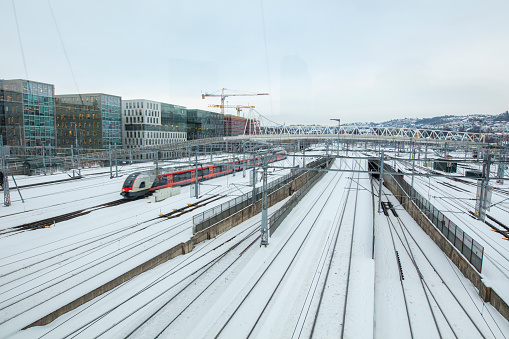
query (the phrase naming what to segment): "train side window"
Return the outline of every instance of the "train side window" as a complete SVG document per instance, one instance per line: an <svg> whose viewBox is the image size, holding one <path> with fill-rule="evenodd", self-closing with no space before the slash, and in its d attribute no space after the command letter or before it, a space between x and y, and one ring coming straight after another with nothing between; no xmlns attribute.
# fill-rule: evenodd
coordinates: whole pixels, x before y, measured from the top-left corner
<svg viewBox="0 0 509 339"><path fill-rule="evenodd" d="M144 188L145 186L145 182L141 182L139 188Z"/></svg>

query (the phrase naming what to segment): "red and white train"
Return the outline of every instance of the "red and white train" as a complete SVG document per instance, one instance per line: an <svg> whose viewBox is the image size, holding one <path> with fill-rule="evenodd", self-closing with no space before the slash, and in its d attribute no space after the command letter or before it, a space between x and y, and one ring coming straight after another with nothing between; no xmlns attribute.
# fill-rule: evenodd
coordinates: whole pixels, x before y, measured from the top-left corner
<svg viewBox="0 0 509 339"><path fill-rule="evenodd" d="M286 152L279 152L272 155L263 155L252 158L230 162L223 164L213 164L198 168L198 174L195 167L190 167L172 172L161 174L157 176L152 173L136 172L129 175L126 179L124 183L120 194L126 198L135 198L149 194L149 193L162 188L186 185L195 182L197 174L200 181L224 175L237 171L243 170L243 166L253 166L253 162L260 166L264 161L264 157L268 157L269 163L286 159Z"/></svg>

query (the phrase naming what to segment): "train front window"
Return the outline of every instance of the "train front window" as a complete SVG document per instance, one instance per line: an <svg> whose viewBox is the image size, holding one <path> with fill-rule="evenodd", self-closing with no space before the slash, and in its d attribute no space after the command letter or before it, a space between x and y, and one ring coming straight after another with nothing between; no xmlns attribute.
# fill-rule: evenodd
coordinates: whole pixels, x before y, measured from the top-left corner
<svg viewBox="0 0 509 339"><path fill-rule="evenodd" d="M131 188L132 187L136 177L141 173L134 173L130 175L126 178L126 179L123 187L127 188Z"/></svg>

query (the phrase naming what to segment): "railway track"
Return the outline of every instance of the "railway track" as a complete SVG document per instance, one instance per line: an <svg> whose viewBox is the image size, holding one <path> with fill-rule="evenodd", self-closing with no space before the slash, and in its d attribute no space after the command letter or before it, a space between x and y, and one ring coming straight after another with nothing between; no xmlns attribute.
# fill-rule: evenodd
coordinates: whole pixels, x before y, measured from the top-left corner
<svg viewBox="0 0 509 339"><path fill-rule="evenodd" d="M464 217L464 214L468 211L467 215L476 220L478 219L472 211L473 206L461 200L455 200L455 204L447 199L441 199L442 204L450 208L454 212L458 211L462 213L454 213L454 218L460 221L460 223L465 230L474 234L478 237L477 240L482 240L481 244L485 247L484 256L505 278L509 279L509 271L507 268L507 262L509 262L509 252L505 246L489 240L489 236L485 235L483 230L474 225L468 218ZM501 230L493 224L485 222L492 230L499 233L505 238L506 233ZM455 199L455 196L439 187L431 186L434 189ZM495 252L490 254L486 249L488 247L490 248ZM501 261L505 261L505 263L501 263Z"/></svg>
<svg viewBox="0 0 509 339"><path fill-rule="evenodd" d="M193 300L182 301L181 298L189 298L185 293L199 293L208 290L213 283L224 274L229 267L242 258L251 247L259 241L259 221L255 221L241 231L234 235L223 233L212 239L201 247L194 250L180 262L168 269L155 274L155 278L141 288L129 288L128 296L119 300L114 298L114 292L123 287L120 286L95 299L87 308L92 307L96 304L105 303L107 309L99 314L93 313L93 317L88 317L83 324L77 327L73 326L69 329L62 329L66 337L74 337L83 334L87 337L105 335L119 327L123 329L122 334L125 338L135 334L139 329L151 324L155 317L160 314L169 303L175 303L180 304L172 315L174 320L166 318L164 323L167 328L192 304ZM141 316L142 320L134 323L125 324L134 316ZM157 338L157 333L161 331L161 325L151 335ZM146 314L147 309L153 308L155 303L157 309ZM115 321L107 320L117 313L121 313L115 317ZM65 327L66 321L57 327ZM76 317L85 309L72 316ZM135 307L129 307L130 303L134 303ZM205 279L206 287L202 289ZM44 336L55 330L48 331ZM158 302L162 298L165 302ZM210 272L216 270L220 273Z"/></svg>
<svg viewBox="0 0 509 339"><path fill-rule="evenodd" d="M407 279L403 279L403 273L401 277L402 285L406 285L411 267L414 271L413 281L419 280L421 288L421 294L424 295L425 303L433 320L428 320L429 324L433 323L436 337L442 338L447 337L459 338L474 335L482 338L497 337L503 333L496 334L500 329L497 325L494 317L489 312L489 316L482 316L482 310L475 304L482 301L475 291L469 291L462 280L466 280L447 257L443 259L448 262L455 274L456 281L450 276L445 276L442 271L431 259L430 255L424 251L422 242L418 242L401 217L396 213L387 213L387 219L391 234L395 255L402 258L406 257L406 275ZM409 323L413 324L421 320L424 315L422 307L409 313ZM389 210L395 211L388 195L384 192L385 199ZM460 314L463 315L463 319L468 319L468 323L463 320L461 328L455 325ZM407 304L406 307L415 307L420 303L414 298L411 304ZM410 327L411 337L418 336L417 332ZM419 320L412 320L411 314L419 314ZM430 326L426 326L426 334L431 336ZM438 279L442 284L434 283ZM416 296L415 287L412 291ZM457 281L461 282L459 289Z"/></svg>
<svg viewBox="0 0 509 339"><path fill-rule="evenodd" d="M133 259L144 252L146 248L161 245L169 239L183 232L188 230L188 224L191 218L182 221L173 226L139 238L121 249L114 246L119 240L131 237L137 232L144 231L171 218L175 218L218 199L222 197L210 197L200 202L189 205L175 211L167 217L157 217L144 222L128 226L121 230L117 230L102 237L93 239L85 244L80 242L62 252L54 253L35 262L31 262L26 266L6 272L2 277L0 311L0 326L24 313L8 312L14 307L18 310L22 310L26 307L35 308L105 273L118 264ZM87 256L89 261L82 263ZM71 270L63 271L70 266ZM25 285L30 288L24 290ZM81 279L75 280L78 275ZM18 260L10 264L22 261ZM104 252L108 248L112 249Z"/></svg>
<svg viewBox="0 0 509 339"><path fill-rule="evenodd" d="M315 335L315 331L324 297L332 266L336 251L336 247L338 243L339 236L343 222L353 181L350 179L348 188L345 190L344 197L340 206L342 206L341 212L339 213L340 209L339 208L335 218L334 242L333 240L326 249L328 253L330 249L330 256L327 256L326 269L325 266L325 261L320 270L326 272L323 283L320 289L318 301L318 306L315 312L312 322L309 337L311 338ZM303 308L299 316L299 321L296 325L293 332L292 337L300 338L305 327L305 323L310 311L308 306L307 311ZM341 332L341 337L344 337L344 332L347 300L348 290L348 286L345 291L345 301L343 309L343 314ZM350 249L349 262L349 268L351 267L352 249ZM318 292L318 282L314 290ZM352 245L353 243L353 235L354 233L352 228ZM347 274L349 280L350 270L349 269Z"/></svg>
<svg viewBox="0 0 509 339"><path fill-rule="evenodd" d="M308 209L305 216L301 220L294 228L290 235L258 276L255 282L239 302L226 321L216 334L215 337L228 337L232 335L232 331L239 335L250 337L255 334L257 327L261 322L265 312L282 285L289 271L293 266L303 247L307 241L311 233L315 228L321 213L330 200L332 194L340 181L341 176L336 180L338 174L334 174L335 183L327 188L332 188L329 192L317 198ZM246 324L241 330L243 334L238 333L239 328L229 328L230 323L234 318L238 324L241 319L246 319L246 316L250 318L250 324ZM291 251L290 242L297 242L292 247L299 246L293 255L280 255L283 253ZM284 262L285 272L277 272L276 263L280 261ZM268 297L265 292L260 292L267 287L269 280L272 292ZM311 214L318 202L323 206L315 217L315 212ZM253 312L259 315L253 320ZM260 301L260 295L264 293L265 295ZM274 281L275 276L281 277ZM254 306L258 311L253 311ZM299 233L299 238L295 235Z"/></svg>
<svg viewBox="0 0 509 339"><path fill-rule="evenodd" d="M447 338L452 337L456 338L469 337L473 336L483 338L497 337L501 335L496 319L490 312L483 316L480 304L482 301L471 284L445 256L436 256L430 248L434 245L427 246L423 239L418 240L422 231L419 227L411 231L415 226L409 227L404 220L396 211L391 201L397 203L395 198L384 192L382 207L384 211L387 227L390 233L389 238L393 248L392 261L392 271L398 271L404 297L402 299L407 313L404 319L408 322L408 337L419 337L424 328L428 337ZM447 274L439 260L447 262L454 274ZM425 328L422 322L427 317ZM460 320L463 326L456 326ZM395 296L390 295L391 300L395 300ZM399 322L404 320L400 317ZM420 286L418 291L416 286Z"/></svg>
<svg viewBox="0 0 509 339"><path fill-rule="evenodd" d="M416 334L413 327L409 309L413 306L409 301L409 296L406 294L415 294L411 297L415 297L417 293L413 292L405 286L403 268L401 261L400 252L402 256L407 251L411 251L402 241L398 233L397 236L401 242L397 242L395 239L396 228L389 214L392 214L399 222L399 217L392 204L390 201L383 201L381 204L388 223L393 252L394 252L394 260L397 264L397 268L399 272L400 281L400 285L406 312L406 316L410 338L414 338ZM423 277L421 273L415 265L416 273L419 277L420 286L422 290L421 291L424 295L426 299L427 309L430 313L423 314L422 308L419 313L419 317L422 318L431 314L434 324L434 328L437 332L438 336L442 339L442 334L437 323L436 317L434 312L425 287ZM407 253L412 263L414 259L411 253ZM432 335L428 331L426 335ZM416 312L412 310L412 315ZM450 322L446 319L448 324ZM388 200L387 195L386 198Z"/></svg>
<svg viewBox="0 0 509 339"><path fill-rule="evenodd" d="M103 302L109 305L106 312L94 315L78 328L74 328L71 332L62 332L64 336L108 336L114 333L120 333L124 337L134 337L147 332L152 337L164 336L171 332L173 327L186 321L189 314L197 314L194 310L202 304L204 299L210 298L210 293L229 280L227 275L245 260L250 260L259 241L259 220L254 220L246 225L243 230L231 237L231 231L222 234L194 250L184 257L182 262L169 269L165 269L163 274L148 285L143 285L142 289L128 288L137 291L129 294L130 296L120 302L116 301L112 306L105 295ZM187 272L178 275L183 269ZM129 308L130 303L137 306ZM133 322L132 318L142 320ZM142 297L146 294L153 298ZM185 266L194 262L194 265ZM122 328L121 332L115 332Z"/></svg>
<svg viewBox="0 0 509 339"><path fill-rule="evenodd" d="M145 225L160 218L175 218L222 198L215 196L210 197L171 212L157 218L153 218L142 223L118 229L98 237L94 237L87 242L82 241L65 246L70 248L64 251L45 256L45 255L63 248L58 248L54 250L41 253L23 258L10 261L9 264L0 265L0 267L5 267L35 258L39 261L31 261L24 266L4 273L0 276L3 280L0 287L10 284L21 279L25 279L24 284L41 277L41 276L26 280L29 277L42 271L47 271L43 275L53 272L52 267L56 267L60 269L78 260L83 261L84 258L105 247L117 242L119 238L125 238L133 235L154 225L155 224ZM50 261L58 257L58 262L41 267L43 263ZM8 281L6 278L18 272L23 272L22 276L17 274L16 278ZM9 291L9 290L1 292L0 295ZM186 220L182 222L185 223L190 220ZM94 246L89 248L86 246Z"/></svg>
<svg viewBox="0 0 509 339"><path fill-rule="evenodd" d="M74 177L63 179L50 181L37 183L30 184L17 186L18 189L35 187L49 185L77 180L84 178L81 176L77 176L79 177ZM11 187L10 190L16 189L16 187ZM0 192L4 191L4 189L2 188L0 188Z"/></svg>
<svg viewBox="0 0 509 339"><path fill-rule="evenodd" d="M50 218L46 218L41 220L17 226L2 230L0 230L0 236L5 234L16 233L29 230L34 230L43 228L47 228L57 223L69 220L88 214L92 212L100 209L107 208L124 204L130 202L131 200L124 199L120 199L111 202L105 203L92 207L56 216Z"/></svg>

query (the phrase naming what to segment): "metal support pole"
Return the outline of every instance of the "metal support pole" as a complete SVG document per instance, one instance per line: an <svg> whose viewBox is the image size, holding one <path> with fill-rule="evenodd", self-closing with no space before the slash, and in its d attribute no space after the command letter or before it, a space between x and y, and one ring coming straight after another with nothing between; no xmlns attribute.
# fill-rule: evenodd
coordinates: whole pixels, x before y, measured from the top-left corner
<svg viewBox="0 0 509 339"><path fill-rule="evenodd" d="M499 157L499 160L497 176L498 178L496 182L500 184L502 184L504 183L503 176L504 178L505 166L505 158L504 154L501 153Z"/></svg>
<svg viewBox="0 0 509 339"><path fill-rule="evenodd" d="M80 157L79 146L77 148L77 163L78 175L81 175L80 161Z"/></svg>
<svg viewBox="0 0 509 339"><path fill-rule="evenodd" d="M338 142L337 147L337 154L339 157L340 145L340 122L339 120L338 131L338 139L337 144Z"/></svg>
<svg viewBox="0 0 509 339"><path fill-rule="evenodd" d="M261 245L267 246L269 243L269 236L270 236L268 227L268 223L267 200L267 167L266 163L264 163L263 168L263 185L262 202L261 237Z"/></svg>
<svg viewBox="0 0 509 339"><path fill-rule="evenodd" d="M110 179L113 178L112 169L112 159L111 148L111 144L109 144L109 159L110 175Z"/></svg>
<svg viewBox="0 0 509 339"><path fill-rule="evenodd" d="M2 185L4 192L4 205L6 206L10 206L11 204L10 193L9 189L8 176L8 169L6 161L5 153L5 149L3 141L3 137L4 136L0 135L1 159L1 167L3 175L3 181Z"/></svg>
<svg viewBox="0 0 509 339"><path fill-rule="evenodd" d="M426 142L425 149L425 161L427 162L428 149L428 145Z"/></svg>
<svg viewBox="0 0 509 339"><path fill-rule="evenodd" d="M42 148L42 154L43 162L44 174L46 174L46 168L45 153L45 149L43 145Z"/></svg>
<svg viewBox="0 0 509 339"><path fill-rule="evenodd" d="M16 188L21 199L22 203L24 203L24 200L19 189L19 186L18 186L16 181L13 175L11 173L11 178L12 178Z"/></svg>
<svg viewBox="0 0 509 339"><path fill-rule="evenodd" d="M382 149L381 156L381 162L380 171L379 186L378 213L381 213L381 204L382 188L383 180L384 162L384 152Z"/></svg>
<svg viewBox="0 0 509 339"><path fill-rule="evenodd" d="M232 150L233 154L232 157L233 161L232 161L233 177L235 177L236 168L236 164L235 161L236 161L235 157L235 153L233 149Z"/></svg>
<svg viewBox="0 0 509 339"><path fill-rule="evenodd" d="M74 152L73 145L71 145L71 161L73 169L73 178L74 176L74 166L75 168L74 159Z"/></svg>
<svg viewBox="0 0 509 339"><path fill-rule="evenodd" d="M242 164L243 164L242 166L243 170L243 178L245 178L245 171L246 165L245 161L246 157L245 148L245 143L243 143L243 160Z"/></svg>
<svg viewBox="0 0 509 339"><path fill-rule="evenodd" d="M411 185L411 191L410 198L413 199L414 193L414 181L415 163L415 148L413 148L412 151L412 168Z"/></svg>
<svg viewBox="0 0 509 339"><path fill-rule="evenodd" d="M291 174L292 172L292 177L296 176L295 175L295 168L296 154L296 150L297 146L295 144L294 151L293 162L292 169Z"/></svg>
<svg viewBox="0 0 509 339"><path fill-rule="evenodd" d="M159 168L158 164L159 158L158 150L156 150L155 155L156 164L155 171L155 175L158 176L159 172Z"/></svg>
<svg viewBox="0 0 509 339"><path fill-rule="evenodd" d="M485 163L483 166L483 177L482 181L480 197L479 212L478 219L484 221L486 216L486 211L488 208L488 189L490 172L491 158L489 151L485 155Z"/></svg>
<svg viewBox="0 0 509 339"><path fill-rule="evenodd" d="M253 205L255 205L256 201L256 162L255 155L253 155L253 177L252 175L253 183L252 202Z"/></svg>
<svg viewBox="0 0 509 339"><path fill-rule="evenodd" d="M199 186L198 177L198 147L196 148L195 161L195 198L198 199L199 197L198 190Z"/></svg>
<svg viewBox="0 0 509 339"><path fill-rule="evenodd" d="M115 177L118 177L118 159L117 150L115 147L114 151L115 155Z"/></svg>

